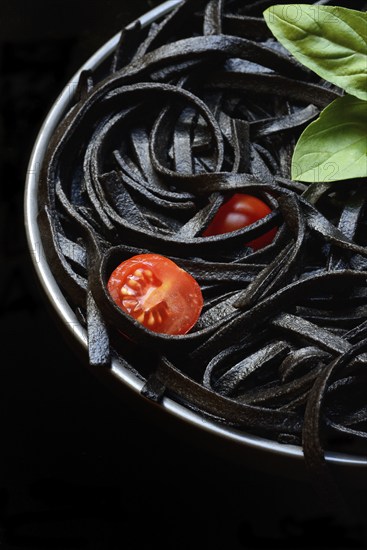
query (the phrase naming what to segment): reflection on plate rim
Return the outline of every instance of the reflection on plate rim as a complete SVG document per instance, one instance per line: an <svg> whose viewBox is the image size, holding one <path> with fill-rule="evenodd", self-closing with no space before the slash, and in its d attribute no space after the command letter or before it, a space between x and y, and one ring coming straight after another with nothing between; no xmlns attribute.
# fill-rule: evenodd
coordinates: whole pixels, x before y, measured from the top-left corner
<svg viewBox="0 0 367 550"><path fill-rule="evenodd" d="M26 177L24 203L25 230L29 249L35 271L48 300L59 318L68 329L71 337L77 341L87 353L87 337L85 329L81 326L75 314L64 297L46 261L37 223L38 206L37 199L38 177L41 164L48 142L54 129L60 120L69 103L76 86L81 71L95 68L109 56L117 45L120 33L117 33L96 52L76 73L62 91L49 112L40 130L34 146L29 163ZM238 430L216 423L185 407L168 397L163 397L162 406L168 413L201 430L206 430L222 440L229 440L241 446L246 450L250 448L282 457L293 458L299 462L303 461L303 452L301 447L293 445L279 443L259 437L247 434ZM144 383L118 361L114 359L108 375L115 376L136 393L140 393ZM367 466L367 458L342 453L330 452L326 454L326 460L331 463L342 466L352 466L363 467ZM138 19L143 27L147 25L170 11L179 4L181 0L169 0L146 13ZM136 20L129 25L135 25Z"/></svg>

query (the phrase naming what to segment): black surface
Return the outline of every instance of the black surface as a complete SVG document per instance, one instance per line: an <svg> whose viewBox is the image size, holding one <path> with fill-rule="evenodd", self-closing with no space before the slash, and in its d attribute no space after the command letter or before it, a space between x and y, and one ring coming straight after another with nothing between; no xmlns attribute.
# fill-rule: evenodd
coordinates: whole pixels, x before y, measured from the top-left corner
<svg viewBox="0 0 367 550"><path fill-rule="evenodd" d="M1 337L0 386L1 458L0 481L0 549L111 549L180 548L227 549L367 548L364 493L355 486L346 491L354 516L352 521L338 517L322 506L310 484L289 478L283 473L265 474L256 468L236 462L175 431L118 397L91 375L62 337L43 301L33 276L23 225L23 196L28 160L41 123L59 92L82 63L123 26L156 4L142 0L127 1L37 0L0 0L0 73L1 243Z"/></svg>

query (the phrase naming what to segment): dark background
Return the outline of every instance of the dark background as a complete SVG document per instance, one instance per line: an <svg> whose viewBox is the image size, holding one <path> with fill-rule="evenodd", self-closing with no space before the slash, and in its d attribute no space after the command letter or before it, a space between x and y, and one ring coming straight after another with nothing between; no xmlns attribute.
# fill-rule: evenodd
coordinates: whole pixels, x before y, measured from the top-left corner
<svg viewBox="0 0 367 550"><path fill-rule="evenodd" d="M367 534L364 512L365 498L361 489L349 486L345 493L355 512L351 522L322 507L310 483L289 477L284 471L274 471L236 460L190 435L151 417L136 404L123 399L102 384L88 371L60 333L44 302L33 274L24 232L23 197L27 167L32 148L43 120L59 93L80 66L107 40L128 23L158 3L145 0L121 1L113 0L1 0L0 7L0 220L1 257L0 316L0 549L109 549L182 548L224 549L233 550L267 548L298 549L332 548L336 549L367 548Z"/></svg>

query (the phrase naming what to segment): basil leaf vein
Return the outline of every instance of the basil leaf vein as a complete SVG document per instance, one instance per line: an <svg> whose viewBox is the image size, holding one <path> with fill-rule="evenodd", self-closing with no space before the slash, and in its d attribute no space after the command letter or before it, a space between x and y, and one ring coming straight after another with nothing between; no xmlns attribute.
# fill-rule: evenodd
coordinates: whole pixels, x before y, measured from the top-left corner
<svg viewBox="0 0 367 550"><path fill-rule="evenodd" d="M263 15L268 26L277 40L300 62L324 79L343 89L348 93L362 99L367 100L367 13L337 6L329 6L298 4L289 4L285 5L275 5L265 10Z"/></svg>
<svg viewBox="0 0 367 550"><path fill-rule="evenodd" d="M317 120L308 125L301 135L293 152L291 172L292 179L305 182L328 181L367 177L367 102L350 95L346 95L335 100L322 111Z"/></svg>

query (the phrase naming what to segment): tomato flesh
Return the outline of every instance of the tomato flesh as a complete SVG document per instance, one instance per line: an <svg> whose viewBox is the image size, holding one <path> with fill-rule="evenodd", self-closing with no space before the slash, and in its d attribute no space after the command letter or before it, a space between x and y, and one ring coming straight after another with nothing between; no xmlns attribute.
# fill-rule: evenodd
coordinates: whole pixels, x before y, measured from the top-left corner
<svg viewBox="0 0 367 550"><path fill-rule="evenodd" d="M211 236L231 232L250 225L269 214L271 210L268 205L256 197L251 195L236 193L219 208L212 221L203 233L203 236ZM272 242L278 229L275 228L270 230L263 235L247 243L247 245L256 250L263 248Z"/></svg>
<svg viewBox="0 0 367 550"><path fill-rule="evenodd" d="M112 272L108 281L107 288L112 298L119 307L153 332L169 334L186 334L196 323L200 315L203 305L203 299L200 287L196 280L188 273L168 258L157 254L139 254L123 262Z"/></svg>

